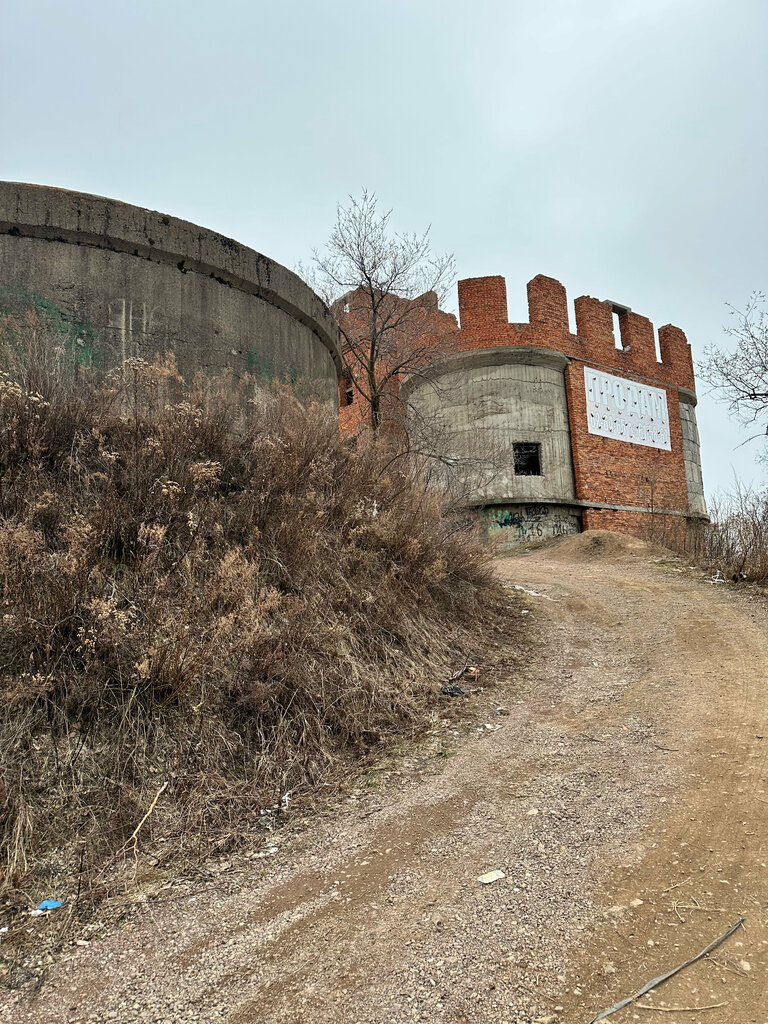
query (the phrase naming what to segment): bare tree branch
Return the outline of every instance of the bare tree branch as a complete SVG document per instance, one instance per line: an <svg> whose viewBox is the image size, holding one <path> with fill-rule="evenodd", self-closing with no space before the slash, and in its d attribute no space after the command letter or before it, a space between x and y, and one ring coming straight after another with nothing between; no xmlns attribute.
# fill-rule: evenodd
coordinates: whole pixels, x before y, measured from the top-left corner
<svg viewBox="0 0 768 1024"><path fill-rule="evenodd" d="M367 405L367 418L374 436L378 436L382 427L384 408L402 375L414 372L434 354L434 345L427 340L429 308L438 309L453 283L456 272L453 254L432 254L429 227L422 234L393 232L390 225L391 210L379 212L377 196L364 189L359 199L350 195L347 205L338 204L335 227L322 251L314 251L312 269L298 268L326 302L339 323L343 342L342 361L353 389Z"/></svg>
<svg viewBox="0 0 768 1024"><path fill-rule="evenodd" d="M705 352L705 359L700 375L716 395L728 404L731 411L745 424L768 420L768 311L765 307L765 294L755 291L743 311L729 306L733 323L725 327L725 332L736 345L728 349L712 345Z"/></svg>

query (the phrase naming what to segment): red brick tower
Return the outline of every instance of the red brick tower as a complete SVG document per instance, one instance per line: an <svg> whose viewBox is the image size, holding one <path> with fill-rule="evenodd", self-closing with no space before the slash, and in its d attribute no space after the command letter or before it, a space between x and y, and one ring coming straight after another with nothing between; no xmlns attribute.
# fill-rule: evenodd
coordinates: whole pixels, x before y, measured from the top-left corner
<svg viewBox="0 0 768 1024"><path fill-rule="evenodd" d="M444 405L417 380L404 382L409 404L423 414L436 413L458 435L502 442L509 463L480 489L475 504L484 506L490 521L510 541L582 529L603 528L659 538L683 531L690 522L705 516L695 412L695 381L690 347L682 330L668 325L658 329L659 360L651 321L622 305L585 296L575 300L575 334L570 331L566 292L561 282L539 275L528 284L529 323L508 323L505 281L501 276L459 281L460 330L447 341L452 353L438 356L430 370L434 381L450 381Z"/></svg>

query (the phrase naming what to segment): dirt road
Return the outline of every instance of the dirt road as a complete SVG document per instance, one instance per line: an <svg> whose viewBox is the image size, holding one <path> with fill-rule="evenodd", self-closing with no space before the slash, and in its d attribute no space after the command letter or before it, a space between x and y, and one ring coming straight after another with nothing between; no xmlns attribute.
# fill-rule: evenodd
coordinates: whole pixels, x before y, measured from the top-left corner
<svg viewBox="0 0 768 1024"><path fill-rule="evenodd" d="M768 680L768 612L759 599L714 583L634 541L588 533L549 548L503 560L498 569L507 581L537 593L527 597L527 627L540 638L543 651L523 677L472 698L481 716L472 737L452 737L452 723L436 722L457 753L412 773L406 766L358 801L316 824L311 840L279 841L278 852L212 885L153 904L122 930L71 950L36 998L0 1005L0 1020L13 1022L226 1021L236 1024L377 1024L419 1021L483 1024L545 1020L586 1024L600 1011L699 951L743 914L746 924L715 953L609 1020L768 1024ZM476 877L495 868L507 877L484 887Z"/></svg>

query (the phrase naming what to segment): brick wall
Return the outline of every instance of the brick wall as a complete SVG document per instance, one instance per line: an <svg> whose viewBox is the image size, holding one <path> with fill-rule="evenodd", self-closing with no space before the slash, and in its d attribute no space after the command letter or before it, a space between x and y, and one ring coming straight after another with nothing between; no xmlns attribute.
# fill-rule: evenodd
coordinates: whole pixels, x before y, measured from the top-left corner
<svg viewBox="0 0 768 1024"><path fill-rule="evenodd" d="M657 360L653 324L644 316L619 308L620 349L616 346L613 305L585 295L574 302L575 333L570 332L566 290L559 281L539 275L528 284L529 323L513 324L508 322L505 280L498 276L459 281L460 331L451 341L457 351L504 345L526 345L557 350L570 358L566 380L576 492L578 499L598 503L656 509L655 521L663 509L687 513L688 500L683 453L678 388L695 389L691 351L683 331L667 324L658 331L661 361ZM669 452L596 435L588 431L584 373L585 366L601 369L613 375L663 389L667 393L671 446ZM585 510L584 528L606 527L646 535L648 515L641 513ZM669 523L674 518L684 526L685 518L664 516Z"/></svg>
<svg viewBox="0 0 768 1024"><path fill-rule="evenodd" d="M459 350L510 344L533 345L556 350L591 366L603 366L613 372L658 385L663 384L695 390L693 367L690 347L682 330L669 324L659 329L661 363L656 359L653 326L648 319L633 312L624 312L619 316L622 349L616 348L613 326L613 305L585 295L574 302L576 333L569 332L567 296L563 285L554 279L539 275L528 284L529 323L513 324L508 322L506 288L502 277L487 277L460 281L458 285L460 330L451 343Z"/></svg>
<svg viewBox="0 0 768 1024"><path fill-rule="evenodd" d="M439 310L435 296L422 296L399 343L403 348L417 344L423 349L423 363L446 353L503 346L532 346L558 351L571 359L565 371L576 495L581 501L654 510L653 520L662 533L685 528L685 516L664 516L662 511L689 512L683 451L678 389L696 390L691 351L683 331L668 324L657 331L661 360L657 359L653 325L646 317L589 296L576 298L573 310L575 333L570 331L568 301L564 286L556 280L539 274L527 286L529 321L518 324L509 323L505 280L500 275L463 280L458 282L459 320ZM666 391L671 445L669 452L592 434L588 431L584 371L586 366ZM646 512L584 509L584 528L606 528L646 535L653 527ZM343 431L357 435L367 430L368 407L356 392L352 404L347 404L348 382L342 379L340 390L340 412ZM341 328L365 336L368 299L361 290L346 297ZM384 414L387 424L401 430L403 416L398 397L399 381L394 380ZM619 348L614 333L614 312L618 312ZM397 342L387 358L398 358Z"/></svg>
<svg viewBox="0 0 768 1024"><path fill-rule="evenodd" d="M380 325L385 319L400 324L397 328L386 333L382 343L383 348L376 361L377 377L380 382L391 367L405 360L408 372L417 372L438 356L454 349L454 339L459 334L456 317L439 309L437 295L431 291L412 301L389 296L385 307L377 314ZM350 350L346 338L353 338L358 349L364 351L370 342L371 294L362 287L343 297L333 310L340 322L342 337L342 359L347 368L339 381L339 407L342 433L349 436L362 436L370 430L370 405L352 383L351 374L363 374L363 368ZM382 401L382 433L399 433L403 428L403 411L400 399L400 375L395 375L387 383ZM365 378L360 376L363 391L367 390Z"/></svg>
<svg viewBox="0 0 768 1024"><path fill-rule="evenodd" d="M632 513L593 509L584 509L582 516L582 530L602 529L639 536L665 546L679 546L685 543L688 536L688 521L685 517L661 513Z"/></svg>

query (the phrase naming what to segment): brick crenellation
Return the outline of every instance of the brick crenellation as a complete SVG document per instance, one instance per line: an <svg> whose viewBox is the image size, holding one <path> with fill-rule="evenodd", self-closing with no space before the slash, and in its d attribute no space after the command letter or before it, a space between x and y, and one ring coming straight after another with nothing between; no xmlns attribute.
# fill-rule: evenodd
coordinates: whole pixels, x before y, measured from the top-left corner
<svg viewBox="0 0 768 1024"><path fill-rule="evenodd" d="M527 286L529 323L520 324L508 323L506 287L503 277L494 276L462 280L458 284L460 331L455 340L457 349L483 348L492 345L531 345L559 350L571 358L606 367L617 372L694 391L694 374L690 346L682 330L669 324L658 329L660 361L657 357L653 325L649 319L606 300L583 296L576 299L574 305L576 331L572 334L569 328L568 299L564 286L555 279L538 274ZM616 336L614 312L618 314L618 340Z"/></svg>

